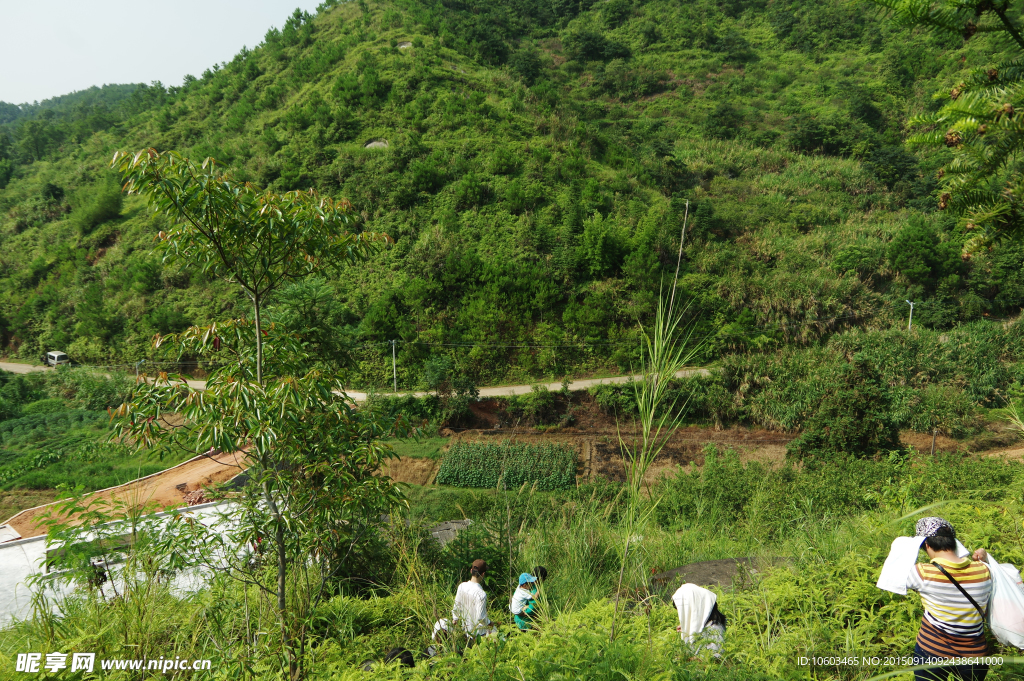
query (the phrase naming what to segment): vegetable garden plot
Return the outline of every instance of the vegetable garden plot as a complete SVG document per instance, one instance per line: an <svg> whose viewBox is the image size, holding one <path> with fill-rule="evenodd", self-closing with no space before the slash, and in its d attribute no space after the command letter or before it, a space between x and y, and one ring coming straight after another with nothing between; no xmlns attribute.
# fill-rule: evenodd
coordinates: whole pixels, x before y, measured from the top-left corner
<svg viewBox="0 0 1024 681"><path fill-rule="evenodd" d="M436 483L461 487L494 488L500 486L504 489L536 484L536 489L542 491L566 490L575 487L576 451L567 445L551 444L512 444L466 443L459 442L452 445L445 455L436 479Z"/></svg>

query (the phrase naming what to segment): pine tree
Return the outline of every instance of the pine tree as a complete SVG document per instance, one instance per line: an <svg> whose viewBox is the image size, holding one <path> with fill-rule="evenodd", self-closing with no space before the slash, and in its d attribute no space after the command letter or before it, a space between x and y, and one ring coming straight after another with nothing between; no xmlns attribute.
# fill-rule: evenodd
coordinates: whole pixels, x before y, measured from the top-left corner
<svg viewBox="0 0 1024 681"><path fill-rule="evenodd" d="M965 42L977 34L993 33L1007 40L1016 56L1008 60L976 70L969 78L950 89L948 102L937 112L913 117L908 124L922 131L908 139L911 145L939 148L946 147L952 151L952 160L940 170L939 208L961 215L963 229L971 234L966 244L968 252L1005 237L1020 236L1024 222L1024 178L1021 154L1024 149L1024 117L1019 114L1024 102L1024 39L1019 28L1023 4L1018 0L873 0L889 11L898 25L926 27L943 36L962 37Z"/></svg>

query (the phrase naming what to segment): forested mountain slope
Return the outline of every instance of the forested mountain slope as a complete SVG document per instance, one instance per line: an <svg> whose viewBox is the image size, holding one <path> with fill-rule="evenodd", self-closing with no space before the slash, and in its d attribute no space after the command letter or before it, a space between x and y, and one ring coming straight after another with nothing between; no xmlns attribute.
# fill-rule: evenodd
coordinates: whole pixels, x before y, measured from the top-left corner
<svg viewBox="0 0 1024 681"><path fill-rule="evenodd" d="M422 385L439 366L458 369L480 383L630 365L638 320L646 319L674 271L687 199L690 211L680 277L709 360L729 352L817 342L844 328L890 328L908 312L904 299L916 300L915 323L941 329L988 316L1014 315L1024 303L1024 250L1010 243L964 260L957 223L936 209L934 173L942 158L913 156L902 146L907 116L936 108L964 73L998 54L984 36L946 44L928 33L896 30L872 9L838 0L676 2L489 0L323 4L315 17L298 11L256 47L178 87L117 85L22 109L0 103L0 340L7 355L30 358L59 347L83 363L119 363L150 356L149 337L246 311L234 288L165 266L149 251L160 224L137 199L123 200L108 164L114 150L153 147L214 157L238 177L282 190L310 188L352 201L368 225L395 238L394 246L363 267L289 288L273 308L274 318L304 329L330 358L349 351L359 364L355 383L390 383L390 339L396 339L401 385Z"/></svg>

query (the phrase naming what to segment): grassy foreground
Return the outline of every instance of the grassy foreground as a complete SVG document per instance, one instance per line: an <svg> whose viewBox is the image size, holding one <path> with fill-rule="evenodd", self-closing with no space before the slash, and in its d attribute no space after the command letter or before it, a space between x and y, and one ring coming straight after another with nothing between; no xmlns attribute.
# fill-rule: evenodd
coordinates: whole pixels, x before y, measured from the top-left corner
<svg viewBox="0 0 1024 681"><path fill-rule="evenodd" d="M477 491L453 489L410 489L411 522L382 527L365 542L356 568L312 616L306 670L313 679L378 678L509 679L745 679L768 678L864 679L894 668L883 665L815 667L799 665L800 656L908 656L922 612L917 596L897 597L873 587L892 538L913 531L909 511L943 499L953 500L929 511L950 518L967 547L986 546L1000 561L1024 563L1020 509L1024 469L1018 462L951 457L851 461L772 470L757 464L741 464L733 453L710 454L704 468L664 481L652 491L658 508L634 543L639 549L624 582L615 638L610 638L620 560L619 489L607 484L560 493ZM213 575L207 588L189 597L171 593L164 580L140 578L117 596L84 589L54 610L0 631L0 666L6 677L18 652L93 651L98 658L175 656L212 659L212 671L191 673L199 678L276 678L280 672L279 644L275 640L273 603L255 590ZM673 608L661 598L646 598L645 584L650 573L698 561L739 556L783 558L743 589L719 590L720 607L730 620L723 660L692 659L679 642ZM488 587L490 617L501 624L501 636L487 638L460 657L453 655L420 662L413 671L379 665L371 674L360 670L362 661L379 658L394 645L421 652L428 643L432 622L450 611L454 589L475 557L485 557L492 566ZM539 563L548 567L543 618L536 633L519 634L511 623L507 608L512 576ZM425 538L429 522L467 515L477 522L444 549ZM1008 666L991 671L990 679L1024 678L1024 673ZM106 678L146 678L108 671Z"/></svg>

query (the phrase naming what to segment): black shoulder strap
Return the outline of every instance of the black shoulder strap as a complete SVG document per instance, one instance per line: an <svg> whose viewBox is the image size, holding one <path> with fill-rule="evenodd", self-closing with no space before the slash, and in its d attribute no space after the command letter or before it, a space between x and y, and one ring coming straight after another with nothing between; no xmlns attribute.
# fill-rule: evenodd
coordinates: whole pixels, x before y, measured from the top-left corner
<svg viewBox="0 0 1024 681"><path fill-rule="evenodd" d="M956 579L952 577L944 567L936 561L932 560L932 564L936 566L950 581L968 600L976 609L984 622L987 618L985 612L965 589L959 583Z"/></svg>

